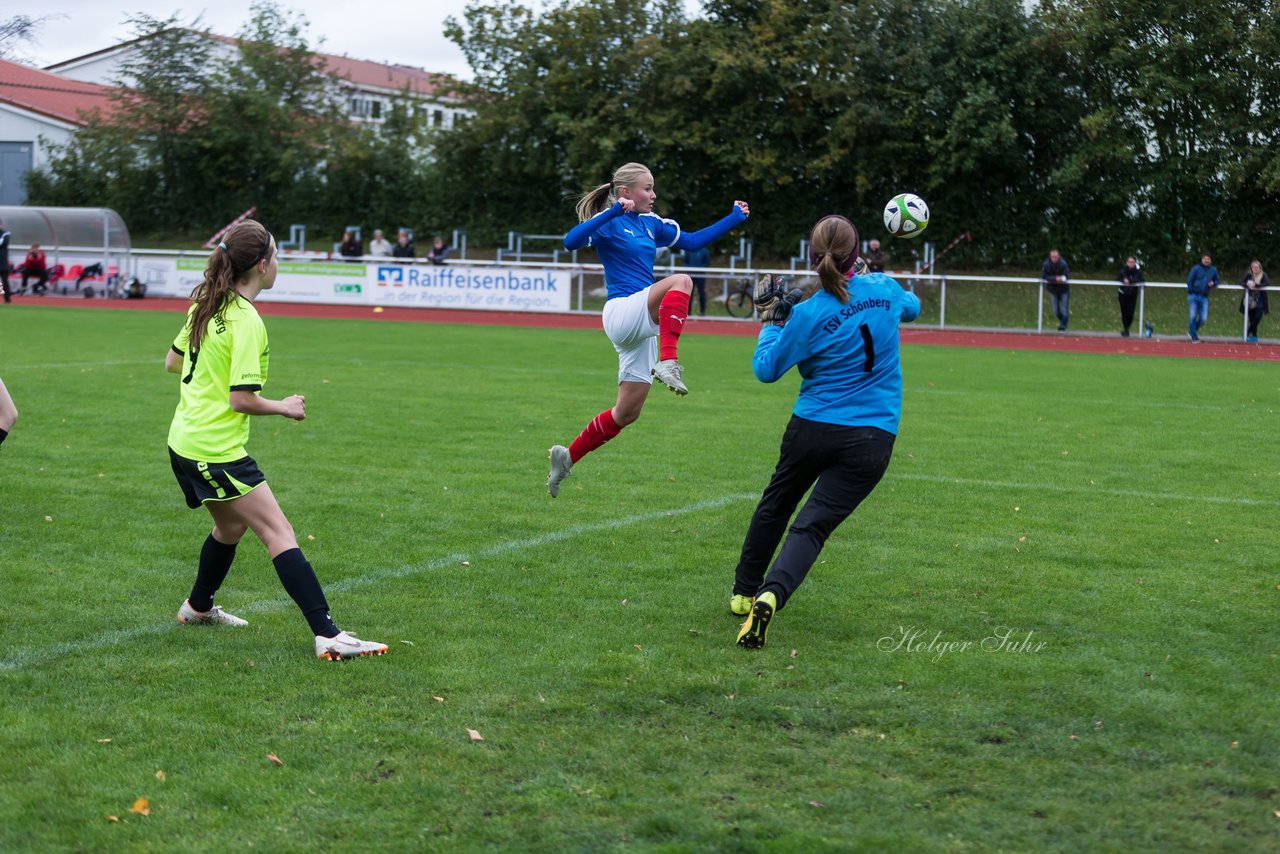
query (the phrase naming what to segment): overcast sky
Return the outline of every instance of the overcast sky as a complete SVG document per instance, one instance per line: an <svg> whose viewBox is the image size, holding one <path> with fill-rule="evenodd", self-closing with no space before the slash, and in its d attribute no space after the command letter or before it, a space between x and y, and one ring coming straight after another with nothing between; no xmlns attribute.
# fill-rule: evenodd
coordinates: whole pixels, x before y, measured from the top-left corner
<svg viewBox="0 0 1280 854"><path fill-rule="evenodd" d="M366 3L343 0L281 0L282 8L303 9L310 24L309 36L313 48L329 53L346 54L355 58L410 65L470 79L471 74L459 49L443 35L443 21L451 15L460 18L468 0L376 0ZM108 0L46 0L37 13L33 7L24 12L33 17L48 17L41 25L35 41L16 46L17 58L42 67L109 47L131 37L131 30L124 19L139 11L161 19L176 13L185 24L200 15L204 25L223 35L234 35L249 18L250 0L225 0L216 4L203 0L127 0L119 5ZM686 0L686 7L695 13L699 6L697 0ZM540 0L524 4L542 9ZM0 13L6 19L15 9Z"/></svg>

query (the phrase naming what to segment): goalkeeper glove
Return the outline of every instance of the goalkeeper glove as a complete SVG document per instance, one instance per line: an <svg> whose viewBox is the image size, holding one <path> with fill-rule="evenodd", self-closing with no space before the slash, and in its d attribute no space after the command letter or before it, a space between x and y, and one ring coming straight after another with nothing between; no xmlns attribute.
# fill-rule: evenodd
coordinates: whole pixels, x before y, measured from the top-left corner
<svg viewBox="0 0 1280 854"><path fill-rule="evenodd" d="M769 274L762 274L759 279L755 288L753 299L759 318L763 321L767 320L766 314L771 315L772 310L784 293L781 283L780 278Z"/></svg>
<svg viewBox="0 0 1280 854"><path fill-rule="evenodd" d="M764 312L761 317L763 322L769 322L779 326L784 325L789 318L793 307L803 299L803 291L799 288L793 288L779 298L771 307L766 317Z"/></svg>
<svg viewBox="0 0 1280 854"><path fill-rule="evenodd" d="M758 281L753 299L761 322L770 322L781 326L789 316L793 306L803 299L803 291L799 288L787 289L786 284L790 282L790 277L763 274Z"/></svg>

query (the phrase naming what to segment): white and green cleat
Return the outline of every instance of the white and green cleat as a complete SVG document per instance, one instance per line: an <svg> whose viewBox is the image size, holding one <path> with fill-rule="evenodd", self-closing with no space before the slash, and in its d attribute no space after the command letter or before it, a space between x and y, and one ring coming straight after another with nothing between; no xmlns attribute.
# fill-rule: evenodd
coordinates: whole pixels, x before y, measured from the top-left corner
<svg viewBox="0 0 1280 854"><path fill-rule="evenodd" d="M674 359L659 361L651 371L652 376L657 379L669 388L676 394L682 396L688 394L688 389L683 382L682 378L683 370L681 365Z"/></svg>
<svg viewBox="0 0 1280 854"><path fill-rule="evenodd" d="M224 625L231 626L242 626L249 625L247 621L226 612L216 605L206 612L200 612L191 607L189 600L184 600L177 613L176 618L178 622L189 625L198 624Z"/></svg>
<svg viewBox="0 0 1280 854"><path fill-rule="evenodd" d="M553 498L558 496L561 482L569 475L572 467L572 462L569 451L565 446L555 445L549 450L550 464L550 469L547 482L548 491Z"/></svg>
<svg viewBox="0 0 1280 854"><path fill-rule="evenodd" d="M339 660L361 656L380 656L388 652L388 645L381 643L362 640L347 632L343 631L334 637L315 636L315 648L317 657L327 660Z"/></svg>

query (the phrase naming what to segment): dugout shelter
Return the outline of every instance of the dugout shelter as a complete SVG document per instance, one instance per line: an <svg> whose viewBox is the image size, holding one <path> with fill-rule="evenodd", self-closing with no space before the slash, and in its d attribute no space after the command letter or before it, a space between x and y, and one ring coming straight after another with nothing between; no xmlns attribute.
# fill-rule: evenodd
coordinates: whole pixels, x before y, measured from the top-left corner
<svg viewBox="0 0 1280 854"><path fill-rule="evenodd" d="M50 271L59 266L58 277L51 276L51 286L65 289L68 281L102 282L108 291L118 281L132 250L130 235L123 218L110 208L0 206L0 222L10 233L10 262L14 270L18 268L31 245L38 244L46 254ZM82 276L83 271L95 264L100 265L98 275Z"/></svg>

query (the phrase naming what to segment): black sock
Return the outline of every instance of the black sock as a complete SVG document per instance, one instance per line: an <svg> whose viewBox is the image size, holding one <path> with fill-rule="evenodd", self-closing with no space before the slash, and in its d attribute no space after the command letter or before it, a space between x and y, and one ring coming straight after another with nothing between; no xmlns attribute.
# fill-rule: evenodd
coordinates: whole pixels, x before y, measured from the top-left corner
<svg viewBox="0 0 1280 854"><path fill-rule="evenodd" d="M4 430L5 429L0 429L0 444L3 444L8 435L8 431Z"/></svg>
<svg viewBox="0 0 1280 854"><path fill-rule="evenodd" d="M340 632L329 616L329 607L319 582L311 566L298 547L281 553L272 560L283 587L302 611L315 636L334 637Z"/></svg>
<svg viewBox="0 0 1280 854"><path fill-rule="evenodd" d="M188 600L192 608L200 612L205 612L212 608L214 595L223 582L234 560L236 549L236 544L225 544L217 540L210 534L202 546L197 575Z"/></svg>
<svg viewBox="0 0 1280 854"><path fill-rule="evenodd" d="M781 610L786 601L787 597L786 593L782 586L776 583L767 583L756 594L757 599L766 592L772 592L775 596L777 604L776 610Z"/></svg>

